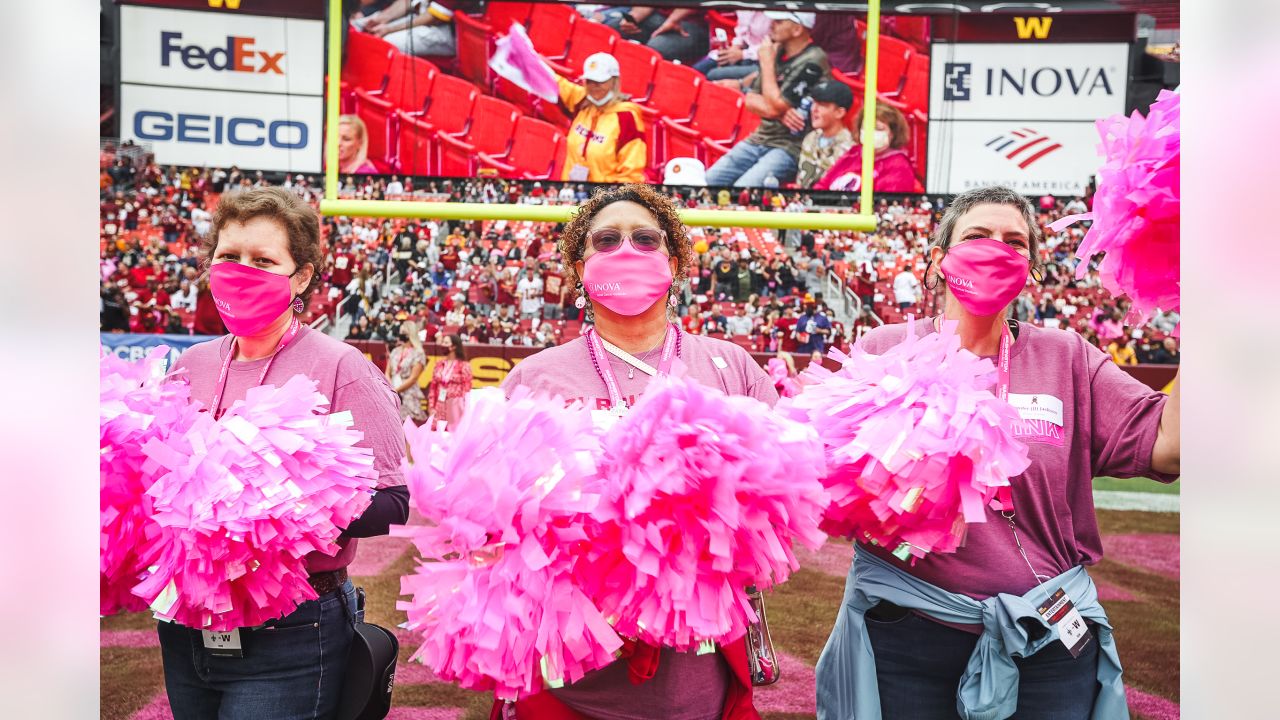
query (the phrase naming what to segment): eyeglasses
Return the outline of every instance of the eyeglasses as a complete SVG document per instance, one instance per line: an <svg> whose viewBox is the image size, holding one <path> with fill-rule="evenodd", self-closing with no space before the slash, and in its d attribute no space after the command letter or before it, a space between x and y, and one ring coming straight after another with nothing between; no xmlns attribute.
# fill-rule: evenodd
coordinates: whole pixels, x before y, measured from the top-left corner
<svg viewBox="0 0 1280 720"><path fill-rule="evenodd" d="M638 228L629 233L625 233L616 228L605 227L591 232L588 236L591 246L596 252L605 253L611 252L621 247L624 239L630 239L632 245L639 250L649 252L658 250L664 243L667 236L663 229L651 227L644 227Z"/></svg>

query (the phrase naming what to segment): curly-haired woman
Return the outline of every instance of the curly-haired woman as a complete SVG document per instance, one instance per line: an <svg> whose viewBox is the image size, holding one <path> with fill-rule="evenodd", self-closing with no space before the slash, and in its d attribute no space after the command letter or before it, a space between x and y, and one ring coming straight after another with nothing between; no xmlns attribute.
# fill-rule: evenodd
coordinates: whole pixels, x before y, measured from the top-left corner
<svg viewBox="0 0 1280 720"><path fill-rule="evenodd" d="M636 402L652 375L674 371L730 394L751 396L771 405L779 399L772 381L744 349L728 342L684 333L674 321L674 299L691 266L692 244L671 200L643 184L602 188L582 206L561 235L560 244L566 281L577 286L579 307L585 307L594 324L581 338L542 351L518 363L503 383L508 390L519 385L581 401L594 409L621 413ZM515 718L579 720L602 717L623 719L676 718L699 720L759 718L753 706L745 643L741 640L705 653L675 651L626 640L622 658L574 683L523 698L510 708L495 703L494 718L514 709Z"/></svg>

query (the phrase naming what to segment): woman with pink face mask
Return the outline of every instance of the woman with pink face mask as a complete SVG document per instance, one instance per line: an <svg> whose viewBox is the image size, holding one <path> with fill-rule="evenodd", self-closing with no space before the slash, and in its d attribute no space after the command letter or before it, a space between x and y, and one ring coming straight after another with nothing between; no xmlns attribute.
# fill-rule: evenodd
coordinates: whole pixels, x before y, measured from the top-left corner
<svg viewBox="0 0 1280 720"><path fill-rule="evenodd" d="M222 196L202 251L214 303L230 334L190 347L176 362L175 371L190 384L191 398L217 417L257 385L281 385L299 373L311 378L329 402L329 412L349 411L363 438L359 444L372 449L379 477L370 508L341 533L336 556L316 552L307 557L308 581L320 597L301 603L294 612L258 627L237 629L242 656L229 657L207 646L202 630L162 621L158 625L167 694L175 718L332 718L336 712L354 627L347 608L358 617L357 594L346 572L357 550L357 538L387 535L389 526L407 522L409 497L400 472L405 445L397 396L382 373L359 350L302 324L300 317L318 284L323 258L316 212L291 192L277 187L231 191Z"/></svg>
<svg viewBox="0 0 1280 720"><path fill-rule="evenodd" d="M1168 397L1136 381L1077 333L1009 320L1007 310L1037 272L1043 234L1030 201L1008 188L986 187L957 195L940 221L930 251L924 286L945 293L944 314L915 323L919 335L938 331L941 320L955 321L962 347L995 363L998 380L992 392L1009 400L1021 417L1013 432L1028 447L1031 464L987 510L986 522L969 526L964 545L954 553L929 555L909 565L882 548L859 543L836 622L816 669L818 719L949 720L962 717L1074 720L1128 718L1120 665L1110 625L1086 568L1100 561L1104 550L1092 501L1092 481L1095 476L1146 477L1169 483L1178 477L1180 461L1178 381ZM860 351L881 354L904 338L906 324L876 327L858 341Z"/></svg>
<svg viewBox="0 0 1280 720"><path fill-rule="evenodd" d="M648 186L635 184L602 188L580 206L559 240L566 283L577 286L577 303L594 323L583 336L526 358L515 367L502 384L509 390L523 384L537 391L583 402L595 411L623 413L636 402L652 376L675 372L733 395L747 395L772 405L779 399L772 380L745 350L731 343L682 331L675 317L675 300L691 266L692 245L673 202ZM743 639L704 654L654 647L624 639L623 657L571 684L535 694L506 707L496 702L493 717L534 718L538 720L685 718L692 720L759 720L753 704L746 646Z"/></svg>

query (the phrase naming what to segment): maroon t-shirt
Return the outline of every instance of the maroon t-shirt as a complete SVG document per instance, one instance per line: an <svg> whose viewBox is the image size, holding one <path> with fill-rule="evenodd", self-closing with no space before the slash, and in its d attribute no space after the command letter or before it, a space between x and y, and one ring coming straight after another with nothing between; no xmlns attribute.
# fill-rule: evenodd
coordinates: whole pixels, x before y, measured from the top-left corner
<svg viewBox="0 0 1280 720"><path fill-rule="evenodd" d="M1093 502L1093 477L1148 477L1166 483L1177 478L1152 472L1150 461L1167 396L1137 381L1077 333L1019 323L1019 333L1010 351L1010 400L1023 418L1014 433L1027 444L1031 465L1023 474L1011 479L1016 524L1023 548L1038 573L1053 577L1079 565L1095 565L1104 554ZM859 544L859 551L868 551L917 577L946 590L982 600L1000 593L1023 595L1037 583L1019 552L1007 520L988 508L986 522L969 525L965 545L956 552L931 554L909 567L882 548ZM866 333L856 347L871 354L881 354L905 338L906 324L880 326ZM920 335L933 331L933 322L918 322L915 327Z"/></svg>

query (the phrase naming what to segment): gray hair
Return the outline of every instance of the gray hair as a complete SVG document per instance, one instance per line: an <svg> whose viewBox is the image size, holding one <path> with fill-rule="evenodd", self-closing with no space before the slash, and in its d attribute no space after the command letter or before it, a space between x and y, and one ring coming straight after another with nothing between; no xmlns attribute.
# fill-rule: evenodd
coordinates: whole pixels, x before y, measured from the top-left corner
<svg viewBox="0 0 1280 720"><path fill-rule="evenodd" d="M1020 211L1028 227L1028 244L1032 268L1036 268L1040 248L1043 241L1043 231L1038 222L1036 212L1030 200L1012 189L1002 186L988 186L967 191L954 197L938 224L931 240L930 247L940 247L944 252L949 250L959 218L977 206L988 204L1004 205L1012 207Z"/></svg>

